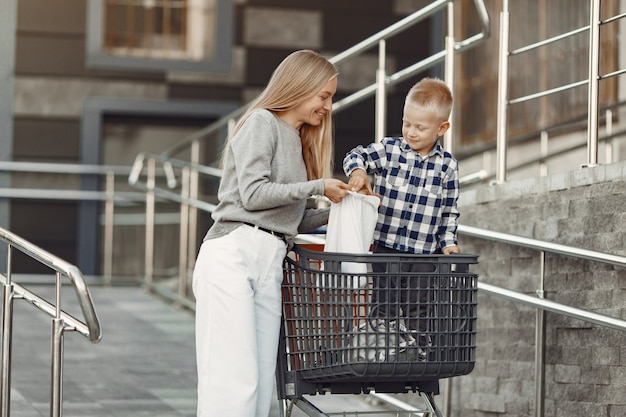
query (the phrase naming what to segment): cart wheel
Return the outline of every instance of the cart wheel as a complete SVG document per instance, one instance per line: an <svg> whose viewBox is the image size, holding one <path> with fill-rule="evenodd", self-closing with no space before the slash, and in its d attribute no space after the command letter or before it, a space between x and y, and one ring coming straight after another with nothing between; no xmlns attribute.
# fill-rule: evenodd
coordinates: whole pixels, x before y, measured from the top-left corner
<svg viewBox="0 0 626 417"><path fill-rule="evenodd" d="M438 408L435 402L433 393L427 393L421 392L421 394L424 399L434 413L434 417L443 417L442 413Z"/></svg>

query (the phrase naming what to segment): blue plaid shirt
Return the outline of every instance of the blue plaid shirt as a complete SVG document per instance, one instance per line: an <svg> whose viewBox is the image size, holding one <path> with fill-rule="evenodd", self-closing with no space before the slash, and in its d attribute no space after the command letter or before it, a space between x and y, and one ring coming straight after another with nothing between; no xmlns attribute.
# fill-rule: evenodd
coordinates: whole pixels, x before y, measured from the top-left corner
<svg viewBox="0 0 626 417"><path fill-rule="evenodd" d="M437 143L428 156L423 157L409 147L402 137L389 137L365 147L359 146L348 152L343 162L343 170L349 177L353 170L359 168L375 176L373 192L381 197L378 220L374 236L374 243L399 251L422 254L430 254L435 253L449 246L458 246L456 237L459 213L457 209L457 201L459 194L458 171L458 161Z"/></svg>

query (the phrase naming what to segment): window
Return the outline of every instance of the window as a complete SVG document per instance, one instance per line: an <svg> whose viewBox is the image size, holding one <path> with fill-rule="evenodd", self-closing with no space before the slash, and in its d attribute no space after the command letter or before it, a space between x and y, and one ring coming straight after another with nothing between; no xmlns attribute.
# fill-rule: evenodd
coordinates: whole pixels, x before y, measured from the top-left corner
<svg viewBox="0 0 626 417"><path fill-rule="evenodd" d="M88 15L88 48L87 61L89 66L162 70L173 69L224 72L230 69L232 41L232 0L89 0Z"/></svg>

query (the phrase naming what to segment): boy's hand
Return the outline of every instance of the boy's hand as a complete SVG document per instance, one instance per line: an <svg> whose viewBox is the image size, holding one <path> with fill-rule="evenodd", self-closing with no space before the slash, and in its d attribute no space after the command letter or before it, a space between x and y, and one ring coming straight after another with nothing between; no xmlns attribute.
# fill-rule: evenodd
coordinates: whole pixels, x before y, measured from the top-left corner
<svg viewBox="0 0 626 417"><path fill-rule="evenodd" d="M457 246L449 246L443 249L443 254L447 255L450 254L454 254L461 253L461 251L459 247Z"/></svg>
<svg viewBox="0 0 626 417"><path fill-rule="evenodd" d="M351 174L348 184L351 188L352 191L356 192L365 191L365 195L372 195L373 193L369 179L366 172L361 169L355 169Z"/></svg>

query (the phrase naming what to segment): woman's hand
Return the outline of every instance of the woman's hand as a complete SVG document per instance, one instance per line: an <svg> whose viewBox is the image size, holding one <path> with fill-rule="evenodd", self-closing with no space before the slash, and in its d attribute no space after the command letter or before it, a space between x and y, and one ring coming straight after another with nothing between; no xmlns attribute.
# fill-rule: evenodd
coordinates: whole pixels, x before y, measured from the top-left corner
<svg viewBox="0 0 626 417"><path fill-rule="evenodd" d="M347 184L337 179L324 179L324 196L334 203L338 203L342 201L345 196L351 191L351 187Z"/></svg>
<svg viewBox="0 0 626 417"><path fill-rule="evenodd" d="M351 191L362 192L367 195L372 195L373 193L369 179L366 172L361 169L355 169L351 174L348 184L351 188Z"/></svg>

